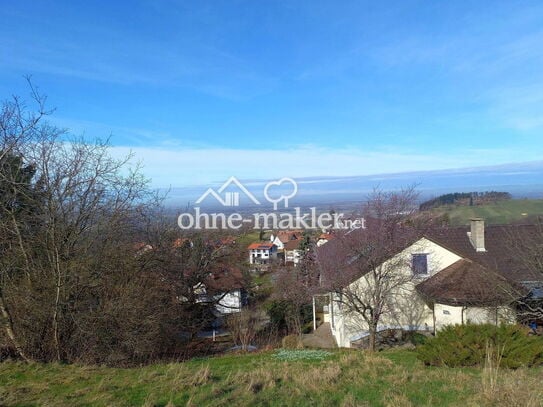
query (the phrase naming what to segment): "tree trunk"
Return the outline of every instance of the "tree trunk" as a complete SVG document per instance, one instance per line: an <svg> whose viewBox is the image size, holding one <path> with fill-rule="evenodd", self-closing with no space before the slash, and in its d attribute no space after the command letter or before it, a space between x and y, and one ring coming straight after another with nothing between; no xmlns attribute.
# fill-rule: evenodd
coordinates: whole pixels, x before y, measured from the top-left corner
<svg viewBox="0 0 543 407"><path fill-rule="evenodd" d="M57 276L56 283L56 288L55 301L53 313L53 322L52 320L53 328L53 332L54 342L56 357L57 361L61 361L60 343L59 336L59 315L60 298L62 277L60 267L58 251L57 249L55 253L56 269Z"/></svg>
<svg viewBox="0 0 543 407"><path fill-rule="evenodd" d="M13 322L10 314L6 304L3 297L1 287L0 288L0 313L4 323L4 327L7 335L10 340L15 348L20 357L26 362L31 362L31 359L27 357L23 349L19 343L15 335L13 328Z"/></svg>
<svg viewBox="0 0 543 407"><path fill-rule="evenodd" d="M374 352L376 349L377 326L377 324L373 323L372 323L370 324L369 325L369 337L368 350L372 352Z"/></svg>

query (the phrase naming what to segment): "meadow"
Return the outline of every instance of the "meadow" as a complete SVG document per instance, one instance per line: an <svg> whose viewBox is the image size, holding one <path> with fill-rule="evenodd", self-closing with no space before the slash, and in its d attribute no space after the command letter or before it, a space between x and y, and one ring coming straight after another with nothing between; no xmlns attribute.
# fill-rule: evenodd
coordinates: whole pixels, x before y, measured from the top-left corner
<svg viewBox="0 0 543 407"><path fill-rule="evenodd" d="M434 209L433 211L438 214L447 213L450 219L451 225L455 226L468 224L470 219L474 217L479 217L484 218L487 224L506 224L516 222L529 222L534 220L538 216L543 216L543 200L537 199L513 199L477 206L445 206Z"/></svg>
<svg viewBox="0 0 543 407"><path fill-rule="evenodd" d="M506 371L490 372L480 368L440 368L423 366L412 350L392 350L375 354L351 350L336 350L331 352L298 350L282 351L276 350L253 354L237 354L191 360L187 362L158 364L143 367L123 368L53 364L27 364L6 361L0 364L0 405L11 406L47 405L54 406L226 406L234 405L255 406L415 406L543 406L543 396L540 386L543 375L542 369L521 369Z"/></svg>

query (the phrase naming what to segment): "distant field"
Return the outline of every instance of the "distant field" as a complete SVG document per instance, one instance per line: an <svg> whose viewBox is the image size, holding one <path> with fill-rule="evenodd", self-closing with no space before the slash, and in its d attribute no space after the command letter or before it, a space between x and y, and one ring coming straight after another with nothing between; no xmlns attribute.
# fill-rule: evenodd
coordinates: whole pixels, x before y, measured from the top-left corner
<svg viewBox="0 0 543 407"><path fill-rule="evenodd" d="M260 233L259 231L251 231L249 232L237 237L237 242L239 246L244 248L250 244L254 242L258 242L259 241ZM269 239L269 235L265 233L264 237L267 241Z"/></svg>
<svg viewBox="0 0 543 407"><path fill-rule="evenodd" d="M539 406L543 402L540 386L543 373L541 369L507 371L500 374L498 384L493 388L483 385L485 374L480 368L438 368L426 367L417 360L414 352L403 350L388 351L373 355L360 351L340 350L321 360L295 360L291 358L279 360L275 351L246 355L233 355L128 369L52 364L25 364L13 362L0 363L0 406L30 405L65 406L274 406L395 406Z"/></svg>
<svg viewBox="0 0 543 407"><path fill-rule="evenodd" d="M529 199L516 199L478 206L445 206L432 210L437 213L448 213L452 225L465 225L469 223L470 218L477 217L483 217L488 224L501 224L515 222L524 220L528 221L539 215L543 215L543 200Z"/></svg>

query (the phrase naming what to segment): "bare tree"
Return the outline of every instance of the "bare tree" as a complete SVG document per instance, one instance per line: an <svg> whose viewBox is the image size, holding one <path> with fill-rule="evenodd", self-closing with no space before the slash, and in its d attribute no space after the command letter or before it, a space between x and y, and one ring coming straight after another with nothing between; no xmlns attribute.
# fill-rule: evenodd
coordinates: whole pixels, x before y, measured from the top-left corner
<svg viewBox="0 0 543 407"><path fill-rule="evenodd" d="M97 327L111 324L113 315L103 312L111 301L117 301L118 310L134 307L134 299L149 306L148 299L161 292L148 280L148 273L141 269L131 254L132 237L141 219L141 214L156 205L137 166L129 167L130 157L118 160L109 155L108 143L97 140L90 143L82 139L74 138L43 121L45 99L31 85L31 92L38 109L33 113L17 98L4 102L0 119L0 188L3 192L0 204L0 305L4 334L23 359L70 360L82 356L81 351L94 343L105 342L115 334L115 329L102 331L103 338L97 338ZM139 294L130 297L123 295L129 287ZM132 318L145 317L145 312ZM151 318L159 318L161 314L154 314ZM128 301L120 304L119 299Z"/></svg>
<svg viewBox="0 0 543 407"><path fill-rule="evenodd" d="M307 234L302 246L303 254L300 262L297 267L286 267L279 270L276 274L275 290L272 298L277 301L281 301L281 308L284 312L285 321L290 332L294 334L301 335L304 322L305 310L309 310L312 300L312 296L318 289L319 276L315 261L315 246Z"/></svg>
<svg viewBox="0 0 543 407"><path fill-rule="evenodd" d="M228 329L235 344L240 346L245 352L254 341L257 335L259 327L261 323L260 314L252 308L247 308L239 312L233 313L227 316L226 320Z"/></svg>
<svg viewBox="0 0 543 407"><path fill-rule="evenodd" d="M343 234L320 248L317 252L317 262L321 275L321 290L333 293L334 301L340 305L342 313L360 326L360 330L367 330L369 334L369 350L375 350L378 325L385 316L393 317L395 310L393 302L402 292L403 288L414 279L412 274L403 272L410 263L410 258L398 255L401 251L416 240L425 221L416 218L416 207L417 193L413 187L399 192L374 191L363 207L362 214L365 219L366 228L353 230Z"/></svg>
<svg viewBox="0 0 543 407"><path fill-rule="evenodd" d="M35 173L35 167L30 163L24 163L21 157L21 147L38 139L41 131L41 121L48 113L45 108L45 97L39 94L28 79L31 92L31 97L36 109L30 111L17 95L4 101L1 108L0 117L0 225L1 240L0 245L2 251L0 273L0 313L4 332L18 354L25 360L29 360L29 356L25 352L22 339L16 327L11 307L7 298L6 285L22 271L29 278L29 267L30 261L27 256L21 265L20 256L10 256L6 254L13 250L25 257L23 237L19 226L21 218L28 218L32 192L30 185L31 179Z"/></svg>
<svg viewBox="0 0 543 407"><path fill-rule="evenodd" d="M538 217L530 224L524 224L512 225L503 229L504 245L504 252L508 253L510 258L510 269L516 273L515 278L520 285L516 291L512 292L511 299L516 306L518 319L526 323L532 320L543 320L543 218Z"/></svg>
<svg viewBox="0 0 543 407"><path fill-rule="evenodd" d="M218 235L180 236L175 219L162 217L161 199L148 189L148 182L130 156L120 159L112 158L108 141L78 139L46 122L45 98L30 84L35 110L30 109L17 97L3 103L0 120L0 338L26 360L51 360L126 363L157 357L173 349L181 331L188 331L193 335L212 319L215 306L236 282L232 266L239 261L240 253Z"/></svg>

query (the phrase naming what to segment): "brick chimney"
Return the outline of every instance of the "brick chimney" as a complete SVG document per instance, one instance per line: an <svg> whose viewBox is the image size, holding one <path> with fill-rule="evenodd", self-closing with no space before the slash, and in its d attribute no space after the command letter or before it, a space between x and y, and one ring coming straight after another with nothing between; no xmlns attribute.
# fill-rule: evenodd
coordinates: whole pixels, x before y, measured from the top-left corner
<svg viewBox="0 0 543 407"><path fill-rule="evenodd" d="M471 230L468 234L471 242L473 246L477 252L486 252L485 245L485 230L484 219L480 218L471 218Z"/></svg>

